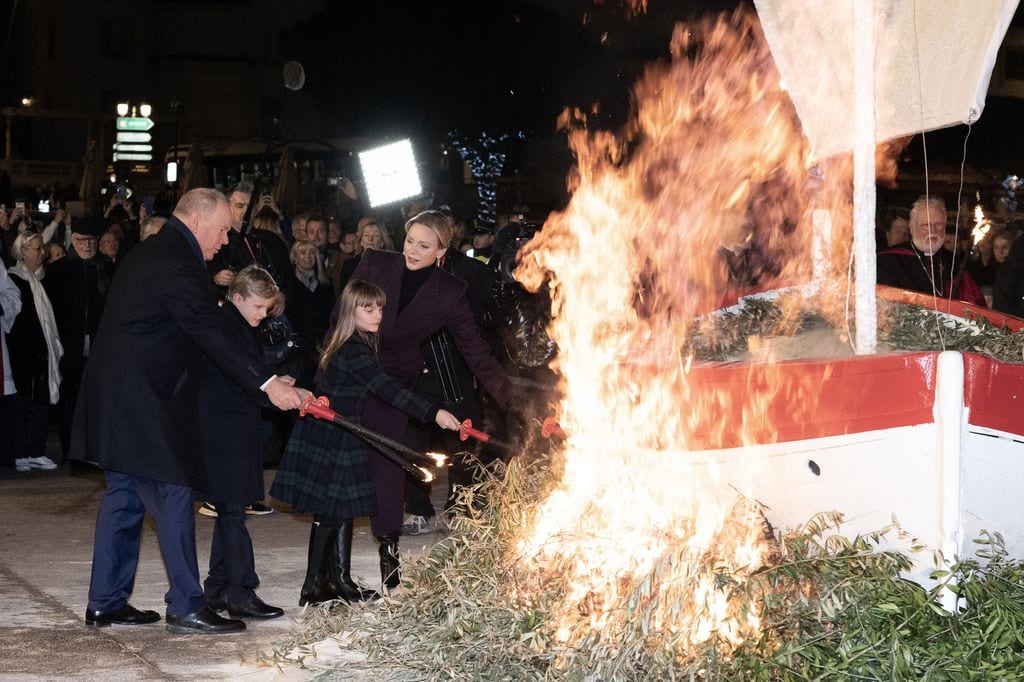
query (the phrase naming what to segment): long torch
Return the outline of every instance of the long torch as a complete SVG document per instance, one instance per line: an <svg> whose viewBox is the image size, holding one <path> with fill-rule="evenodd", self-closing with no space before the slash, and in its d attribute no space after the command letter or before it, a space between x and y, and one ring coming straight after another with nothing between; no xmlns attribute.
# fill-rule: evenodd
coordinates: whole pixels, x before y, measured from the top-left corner
<svg viewBox="0 0 1024 682"><path fill-rule="evenodd" d="M515 451L511 444L492 437L488 434L472 427L472 420L466 419L461 425L459 430L460 440L465 441L471 437L483 443L487 444L508 454L514 454Z"/></svg>
<svg viewBox="0 0 1024 682"><path fill-rule="evenodd" d="M310 397L305 400L299 410L300 416L309 415L319 419L331 422L355 434L374 446L385 457L411 475L425 482L433 481L433 475L426 467L445 465L446 456L437 454L429 455L415 451L396 441L363 426L351 422L330 408L329 400L325 395L316 398Z"/></svg>

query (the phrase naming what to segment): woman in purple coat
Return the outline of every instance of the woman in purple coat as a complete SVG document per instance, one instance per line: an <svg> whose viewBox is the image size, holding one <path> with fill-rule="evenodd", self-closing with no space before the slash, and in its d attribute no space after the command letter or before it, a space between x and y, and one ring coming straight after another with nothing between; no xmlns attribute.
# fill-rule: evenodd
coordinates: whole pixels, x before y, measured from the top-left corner
<svg viewBox="0 0 1024 682"><path fill-rule="evenodd" d="M507 407L510 395L510 382L480 335L467 298L466 282L437 267L451 239L452 229L449 219L439 211L425 211L410 219L405 226L406 236L401 254L371 249L364 252L353 278L372 282L382 289L391 303L385 308L379 334L381 368L410 390L424 369L420 347L429 336L444 328L450 333L460 353L478 380L501 407ZM369 466L377 503L377 514L371 518L373 532L379 541L382 576L396 576L398 565L398 539L403 520L405 473L384 457L370 450ZM363 414L364 425L399 442L404 439L408 418L403 412L373 396L368 395Z"/></svg>

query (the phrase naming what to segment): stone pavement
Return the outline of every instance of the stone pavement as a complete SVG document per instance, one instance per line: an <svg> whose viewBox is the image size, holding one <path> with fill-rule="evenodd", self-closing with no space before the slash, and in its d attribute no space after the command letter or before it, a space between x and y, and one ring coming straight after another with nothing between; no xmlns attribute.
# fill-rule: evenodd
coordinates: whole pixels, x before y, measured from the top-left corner
<svg viewBox="0 0 1024 682"><path fill-rule="evenodd" d="M262 585L258 592L265 602L285 608L285 617L269 621L249 621L246 632L227 635L172 635L165 630L163 621L151 626L114 626L92 630L84 625L96 510L105 486L100 472L63 466L52 472L35 471L17 474L11 469L0 470L0 605L0 679L5 681L82 679L137 680L306 680L314 675L313 671L290 667L280 670L258 661L259 651L267 652L295 628L299 590L304 576L309 519L270 499L277 511L271 515L247 517ZM152 522L147 517L132 605L164 613L163 595L168 586ZM379 585L376 543L364 518L355 527L352 573L365 585ZM317 646L318 665L337 665L344 671L344 662L363 660L360 654L343 650L331 641ZM196 530L201 575L205 576L214 520L196 515ZM404 552L421 550L439 534L402 539ZM268 488L274 472L267 471Z"/></svg>

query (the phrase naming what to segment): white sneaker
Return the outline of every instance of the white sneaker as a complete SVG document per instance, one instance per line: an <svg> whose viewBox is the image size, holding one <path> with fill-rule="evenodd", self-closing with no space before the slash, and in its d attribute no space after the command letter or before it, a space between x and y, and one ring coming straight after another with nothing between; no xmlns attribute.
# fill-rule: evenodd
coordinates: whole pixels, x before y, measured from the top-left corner
<svg viewBox="0 0 1024 682"><path fill-rule="evenodd" d="M51 470L56 469L58 465L49 458L45 456L39 456L41 457L27 458L16 461L16 469L17 467L17 461L26 463L28 467L32 469Z"/></svg>
<svg viewBox="0 0 1024 682"><path fill-rule="evenodd" d="M409 515L402 528L403 534L412 536L431 533L433 530L430 517L414 515Z"/></svg>
<svg viewBox="0 0 1024 682"><path fill-rule="evenodd" d="M198 514L210 517L217 517L218 513L215 507L212 503L207 502L203 502L198 509Z"/></svg>
<svg viewBox="0 0 1024 682"><path fill-rule="evenodd" d="M15 467L16 471L21 472L29 471L32 468L29 462L29 458L19 458L15 460Z"/></svg>

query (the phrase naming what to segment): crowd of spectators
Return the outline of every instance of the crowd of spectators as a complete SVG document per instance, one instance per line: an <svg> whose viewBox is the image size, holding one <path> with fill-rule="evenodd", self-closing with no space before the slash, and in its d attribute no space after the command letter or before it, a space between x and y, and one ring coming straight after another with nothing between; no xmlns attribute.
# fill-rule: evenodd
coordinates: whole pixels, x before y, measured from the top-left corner
<svg viewBox="0 0 1024 682"><path fill-rule="evenodd" d="M1024 315L1024 242L1020 238L1023 232L1017 222L1009 221L1007 225L985 227L978 230L967 227L962 215L958 221L954 211L948 211L942 198L938 196L921 196L906 213L894 215L881 237L877 263L878 283L945 298L958 299L1018 316Z"/></svg>
<svg viewBox="0 0 1024 682"><path fill-rule="evenodd" d="M50 213L33 213L21 207L0 212L0 257L4 265L0 289L0 310L5 342L3 395L0 399L0 427L13 436L0 443L0 464L20 471L53 470L68 458L75 410L83 374L111 284L120 265L138 244L160 231L169 218L148 199L135 203L124 192L113 191L94 217L74 217L61 207ZM226 296L237 273L255 263L272 275L280 293L258 331L268 361L283 374L296 377L297 385L312 388L323 340L331 326L331 310L368 250L399 251L403 221L424 206L409 204L394 226L381 215L366 215L354 222L315 212L286 216L269 193L257 193L250 183L240 183L225 191L233 217L227 244L206 264L212 292ZM520 219L518 215L501 215L498 227L475 227L441 207L451 226L451 249L443 268L468 281L475 322L481 333L487 331L483 313L497 273L487 268L497 228ZM443 331L424 345L425 383L419 389L465 417L482 418L471 373L461 372L459 382L436 396L437 350L442 347L450 365L466 369L450 338ZM270 467L278 463L296 416L265 409L263 431L265 436L264 463ZM434 513L425 489L412 487L409 507L415 514L408 532L430 532ZM476 454L449 438L439 445L461 450L453 479L469 484ZM425 450L431 443L430 430L415 429L409 434L410 444ZM47 433L52 426L60 433L60 456L46 450ZM249 514L269 513L271 508L255 500L246 508ZM199 513L217 516L214 504L204 504ZM500 345L488 335L491 346Z"/></svg>

